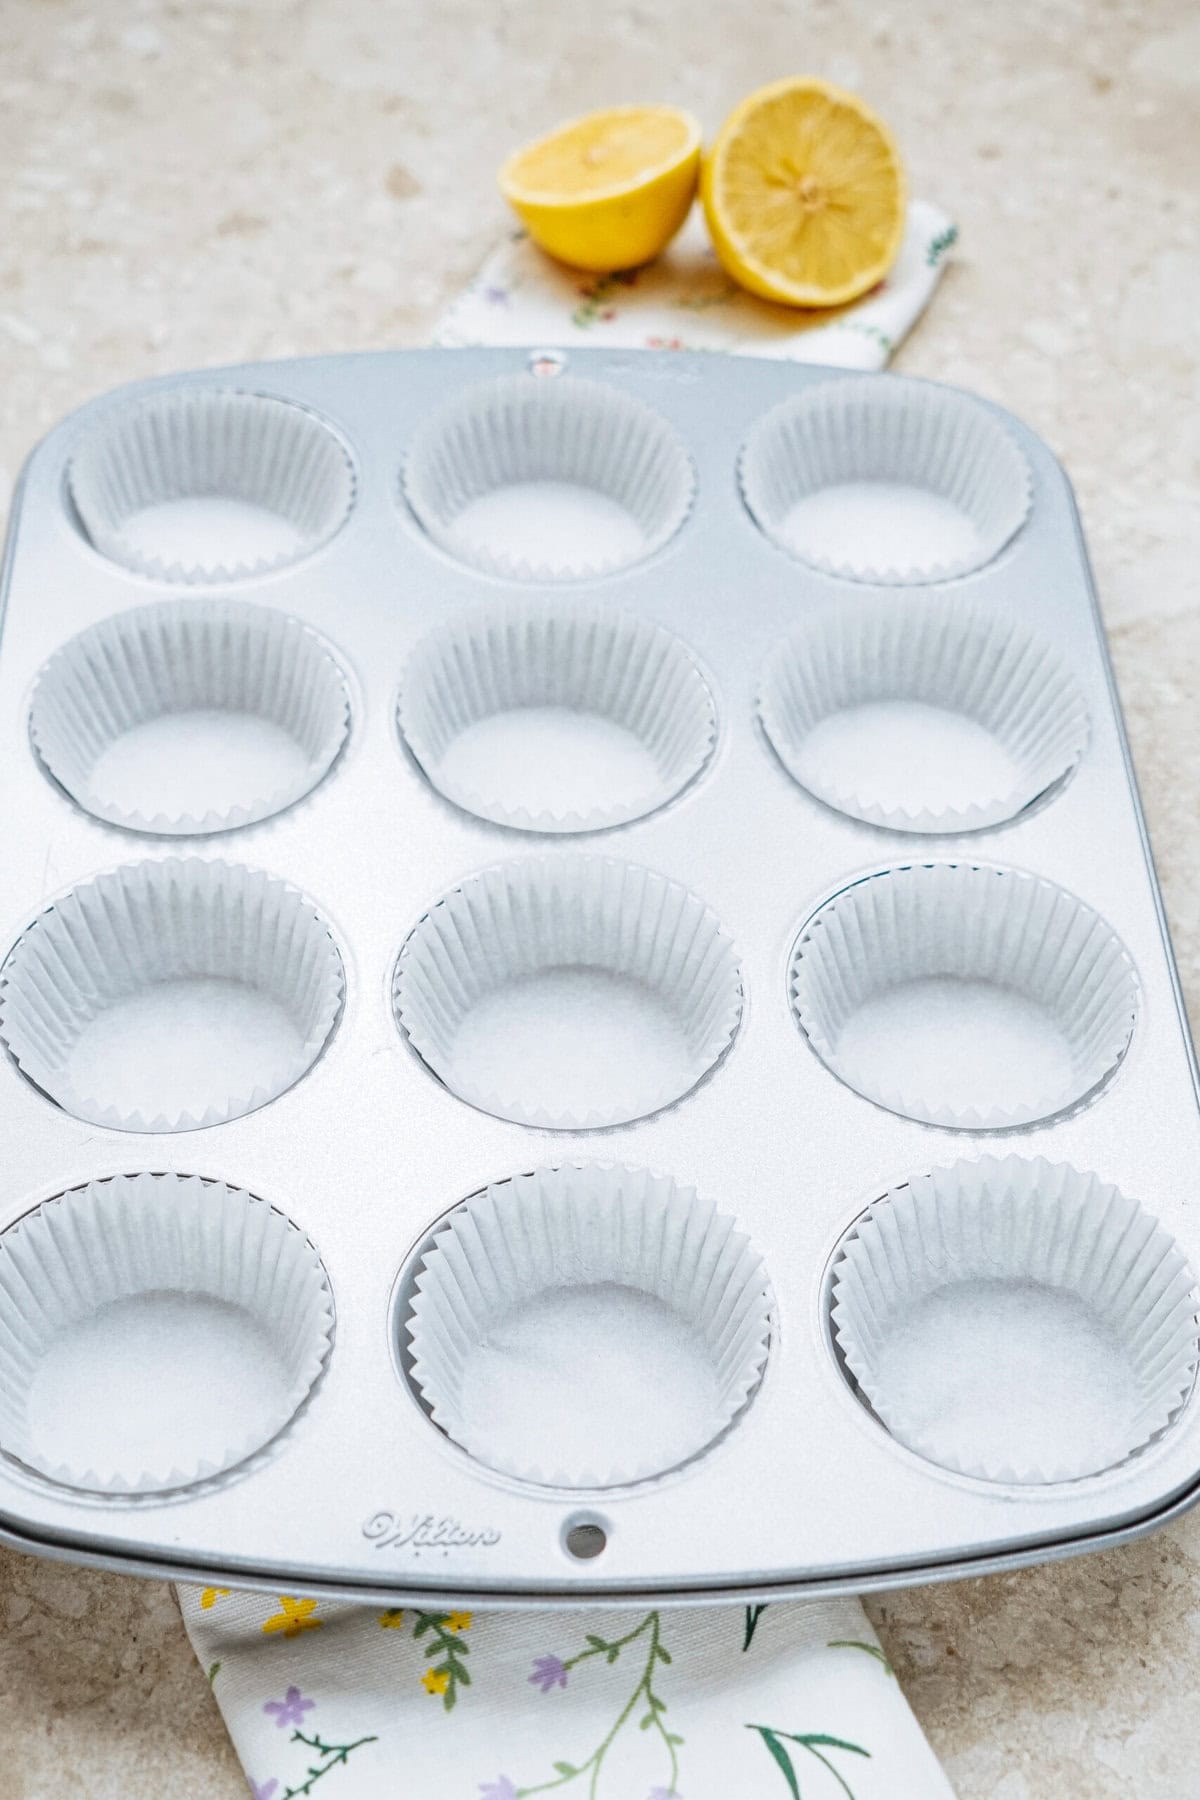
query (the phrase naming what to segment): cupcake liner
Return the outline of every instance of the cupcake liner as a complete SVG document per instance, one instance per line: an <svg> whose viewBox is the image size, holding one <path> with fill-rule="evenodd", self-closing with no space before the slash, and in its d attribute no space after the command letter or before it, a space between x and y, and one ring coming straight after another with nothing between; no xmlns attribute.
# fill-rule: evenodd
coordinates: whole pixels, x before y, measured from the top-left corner
<svg viewBox="0 0 1200 1800"><path fill-rule="evenodd" d="M948 595L902 595L824 610L772 651L764 670L758 710L767 738L792 778L823 802L854 818L895 830L927 833L976 831L1012 819L1071 771L1083 755L1088 733L1087 703L1063 658L1008 616Z"/></svg>
<svg viewBox="0 0 1200 1800"><path fill-rule="evenodd" d="M599 830L643 817L668 802L694 779L711 755L717 729L712 694L690 653L679 639L648 621L590 604L527 603L474 613L430 634L418 647L406 671L399 707L399 726L417 762L438 792L477 817L527 831L559 833Z"/></svg>
<svg viewBox="0 0 1200 1800"><path fill-rule="evenodd" d="M416 926L401 951L394 977L394 1007L399 1026L430 1069L458 1097L488 1113L526 1124L565 1130L599 1128L645 1117L676 1101L695 1087L727 1051L741 1017L742 987L736 951L711 910L683 887L635 864L582 856L564 856L500 865L471 878L442 899Z"/></svg>
<svg viewBox="0 0 1200 1800"><path fill-rule="evenodd" d="M535 1171L493 1184L468 1200L444 1223L422 1259L408 1326L412 1379L436 1424L478 1462L530 1482L569 1488L610 1487L652 1478L701 1454L731 1427L759 1386L770 1344L770 1291L763 1263L735 1222L669 1179L622 1167L576 1165Z"/></svg>
<svg viewBox="0 0 1200 1800"><path fill-rule="evenodd" d="M1131 958L1109 925L1074 896L1044 879L1011 869L949 863L898 867L864 879L829 900L806 924L793 954L790 981L794 1015L816 1054L843 1083L886 1109L926 1123L964 1130L1004 1129L1051 1119L1087 1099L1114 1073L1128 1047L1136 1016L1137 984Z"/></svg>
<svg viewBox="0 0 1200 1800"><path fill-rule="evenodd" d="M1024 524L1031 506L1032 482L1026 459L1000 419L982 404L951 390L899 376L871 376L825 381L779 404L754 427L741 452L739 470L744 502L761 530L776 544L816 569L846 579L896 584L944 581L967 573L991 561Z"/></svg>
<svg viewBox="0 0 1200 1800"><path fill-rule="evenodd" d="M259 394L190 387L153 393L116 405L93 421L71 459L67 474L69 492L87 538L102 555L145 576L183 583L225 582L264 573L294 562L321 546L343 526L355 499L355 473L346 449L328 425L300 405Z"/></svg>
<svg viewBox="0 0 1200 1800"><path fill-rule="evenodd" d="M145 1132L186 1131L240 1117L276 1098L297 1082L320 1056L340 1016L344 987L342 961L327 926L306 899L285 881L225 862L174 858L128 865L88 881L43 912L18 939L0 972L0 1038L26 1077L71 1115L116 1129Z"/></svg>
<svg viewBox="0 0 1200 1800"><path fill-rule="evenodd" d="M696 482L687 450L670 426L647 406L619 389L565 375L545 380L521 374L484 382L459 394L420 427L409 448L402 476L408 504L428 535L450 555L488 573L519 580L552 581L593 577L641 561L669 542L689 512Z"/></svg>
<svg viewBox="0 0 1200 1800"><path fill-rule="evenodd" d="M238 602L181 600L120 613L82 632L59 649L38 675L31 708L31 737L44 768L84 811L124 829L170 835L216 833L264 819L296 803L323 779L345 743L350 722L346 677L314 632L290 616Z"/></svg>
<svg viewBox="0 0 1200 1800"><path fill-rule="evenodd" d="M834 1266L832 1319L836 1340L851 1375L893 1437L939 1466L991 1481L1037 1484L1079 1479L1119 1465L1162 1433L1191 1393L1198 1356L1195 1279L1179 1247L1150 1214L1111 1185L1071 1167L1012 1156L939 1168L889 1192L871 1206L843 1242Z"/></svg>
<svg viewBox="0 0 1200 1800"><path fill-rule="evenodd" d="M269 1204L237 1188L187 1175L139 1173L90 1182L40 1205L0 1235L0 1450L59 1484L101 1494L149 1494L183 1487L220 1475L260 1451L287 1427L321 1376L334 1334L332 1298L322 1263L304 1235Z"/></svg>

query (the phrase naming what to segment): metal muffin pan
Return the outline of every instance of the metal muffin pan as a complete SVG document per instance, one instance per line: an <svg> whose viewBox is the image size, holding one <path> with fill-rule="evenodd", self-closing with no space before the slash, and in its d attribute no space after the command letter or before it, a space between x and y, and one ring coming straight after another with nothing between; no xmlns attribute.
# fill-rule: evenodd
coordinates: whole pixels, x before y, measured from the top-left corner
<svg viewBox="0 0 1200 1800"><path fill-rule="evenodd" d="M1135 1535L1189 1503L1200 1485L1200 1409L1193 1396L1199 1128L1195 1066L1076 511L1065 475L1042 442L1002 410L926 384L758 361L657 353L438 350L332 357L191 373L118 391L73 414L33 452L14 502L5 567L0 702L5 828L0 874L0 1118L0 1536L26 1550L133 1569L344 1593L539 1605L859 1590L1031 1562ZM832 1321L875 1290L855 1243L932 1172L965 1163L968 1198L1011 1158L1061 1171L1056 1201L1108 1207L1096 1235L1145 1216L1169 1249L1170 1353L1125 1440L1075 1442L1062 1469L943 1447L929 1424L880 1388L879 1343ZM632 1354L616 1403L583 1360L579 1412L631 1430L602 1468L538 1443L511 1382L489 1415L457 1427L460 1368L408 1334L447 1301L447 1251L474 1256L516 1198L582 1190L596 1219L654 1217L740 1295L737 1345L709 1428L693 1406L672 1450L634 1439L674 1380L675 1340ZM80 1347L40 1378L38 1418L10 1401L31 1359L25 1276L47 1241L82 1282L112 1244L152 1242L142 1283L170 1291L182 1236L214 1227L286 1251L297 1272L222 1282L280 1369L238 1405L244 1341L191 1390L208 1436L192 1445L168 1385L163 1464L106 1445L102 1397L71 1383ZM174 1302L124 1328L120 1295L102 1320L99 1361L150 1384L158 1346L180 1357ZM1059 1402L1108 1429L1110 1361L1094 1389L1076 1332ZM564 793L554 714L582 710L600 723ZM923 791L909 795L872 747L922 732ZM200 716L189 762L142 698L147 685ZM987 992L1019 918L1059 952L1030 948L997 1006ZM495 709L537 706L548 737L471 739ZM235 766L267 770L252 795L225 768L225 705L241 708ZM727 1351L732 1329L692 1281L689 1320ZM862 676L897 657L908 714ZM193 1006L196 944L229 991ZM655 996L662 1016L608 1008L605 987ZM672 1274L642 1246L643 1294L673 1295ZM185 1017L195 1055L145 1053ZM504 965L518 1001L459 979ZM581 1001L555 987L565 960L590 967ZM271 967L257 987L244 924L251 914ZM594 1327L567 1294L548 1330ZM972 1330L958 1309L945 1340L968 1363ZM525 1454L496 1441L506 1409L524 1426ZM507 513L494 502L504 468L527 483ZM964 668L966 735L944 737ZM232 1448L216 1444L213 1410L229 1404ZM95 1036L96 1007L119 1012L119 1030ZM1119 1338L1129 1305L1103 1294Z"/></svg>

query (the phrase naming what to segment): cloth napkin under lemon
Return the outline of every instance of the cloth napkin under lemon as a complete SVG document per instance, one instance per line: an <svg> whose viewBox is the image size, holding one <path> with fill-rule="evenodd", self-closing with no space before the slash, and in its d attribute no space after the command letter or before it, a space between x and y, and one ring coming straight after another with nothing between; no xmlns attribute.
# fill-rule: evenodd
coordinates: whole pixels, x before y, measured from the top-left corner
<svg viewBox="0 0 1200 1800"><path fill-rule="evenodd" d="M293 1800L316 1792L319 1800L518 1800L551 1792L569 1800L953 1800L952 1789L924 1738L858 1602L850 1599L715 1608L437 1613L187 1587L178 1590L184 1621L258 1800Z"/></svg>

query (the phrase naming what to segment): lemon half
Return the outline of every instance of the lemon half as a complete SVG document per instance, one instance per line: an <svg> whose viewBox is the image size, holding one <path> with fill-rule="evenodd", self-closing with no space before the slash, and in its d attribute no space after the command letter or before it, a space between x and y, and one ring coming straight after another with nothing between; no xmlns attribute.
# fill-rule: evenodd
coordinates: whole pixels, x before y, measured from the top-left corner
<svg viewBox="0 0 1200 1800"><path fill-rule="evenodd" d="M855 96L816 78L795 77L763 87L746 98L724 122L705 164L701 190L713 245L726 271L742 286L763 298L796 306L828 307L854 300L879 282L896 259L905 226L906 183L897 148L885 124Z"/></svg>
<svg viewBox="0 0 1200 1800"><path fill-rule="evenodd" d="M683 223L696 192L702 131L697 120L688 112L668 106L627 106L591 113L563 125L512 155L499 172L500 190L538 244L557 259L583 270L604 272L636 267L657 255Z"/></svg>

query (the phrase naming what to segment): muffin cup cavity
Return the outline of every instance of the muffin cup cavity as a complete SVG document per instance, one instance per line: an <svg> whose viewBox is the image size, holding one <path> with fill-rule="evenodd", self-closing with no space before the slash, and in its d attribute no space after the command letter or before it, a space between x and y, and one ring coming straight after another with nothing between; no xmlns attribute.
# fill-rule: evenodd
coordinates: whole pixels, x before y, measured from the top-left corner
<svg viewBox="0 0 1200 1800"><path fill-rule="evenodd" d="M0 1038L24 1075L67 1112L97 1124L140 1133L184 1131L240 1117L279 1097L306 1073L321 1054L340 1017L344 988L342 961L326 923L303 896L283 880L223 862L172 858L121 867L77 887L38 917L17 941L0 972Z"/></svg>
<svg viewBox="0 0 1200 1800"><path fill-rule="evenodd" d="M434 788L465 811L499 824L533 833L593 832L643 817L670 801L698 775L711 754L716 734L715 708L709 687L687 648L678 638L646 620L580 602L564 604L529 602L474 613L432 632L417 648L405 673L397 717L404 740Z"/></svg>
<svg viewBox="0 0 1200 1800"><path fill-rule="evenodd" d="M825 804L864 822L910 833L963 833L1010 821L1068 775L1082 757L1088 738L1087 702L1063 658L1007 614L942 594L905 594L826 606L771 652L763 671L758 716L771 745L792 778Z"/></svg>
<svg viewBox="0 0 1200 1800"><path fill-rule="evenodd" d="M753 428L741 451L739 470L743 499L757 525L773 542L812 567L839 578L888 584L928 583L959 577L990 562L1021 528L1031 510L1032 480L1026 459L1000 418L983 404L952 390L891 375L823 381L780 403Z"/></svg>
<svg viewBox="0 0 1200 1800"><path fill-rule="evenodd" d="M742 988L737 953L710 908L680 885L635 864L571 854L500 865L473 877L444 897L415 927L400 953L393 982L396 1021L422 1059L450 1091L483 1111L522 1123L565 1131L610 1126L653 1114L691 1091L728 1050L741 1016Z"/></svg>
<svg viewBox="0 0 1200 1800"><path fill-rule="evenodd" d="M1000 1130L1050 1119L1081 1103L1111 1077L1126 1053L1136 1018L1137 982L1131 959L1111 927L1074 895L1041 878L1020 871L961 863L901 866L861 880L826 902L805 925L792 956L790 984L795 1019L817 1055L845 1085L893 1112L924 1122L959 1130Z"/></svg>
<svg viewBox="0 0 1200 1800"><path fill-rule="evenodd" d="M647 1480L707 1451L745 1410L761 1379L770 1343L770 1291L762 1261L731 1219L668 1178L614 1166L574 1165L537 1171L493 1184L451 1213L422 1259L407 1329L413 1383L436 1424L479 1463L529 1482L565 1488L603 1488Z"/></svg>
<svg viewBox="0 0 1200 1800"><path fill-rule="evenodd" d="M93 625L62 646L42 669L35 688L30 719L32 743L45 770L86 813L125 829L164 835L199 835L229 830L275 815L308 794L326 775L346 741L350 714L346 677L318 636L294 617L234 601L183 600L133 609Z"/></svg>
<svg viewBox="0 0 1200 1800"><path fill-rule="evenodd" d="M682 525L692 505L695 479L690 456L672 428L646 405L618 388L565 375L549 379L523 374L499 378L464 390L421 426L410 445L403 469L404 498L427 534L452 557L484 572L517 580L554 581L596 577L639 562L665 545Z"/></svg>
<svg viewBox="0 0 1200 1800"><path fill-rule="evenodd" d="M145 1495L213 1479L261 1450L287 1428L320 1377L331 1349L333 1302L321 1261L304 1235L269 1204L237 1188L187 1175L142 1173L97 1180L43 1203L0 1235L0 1447L4 1453L62 1486L104 1494Z"/></svg>
<svg viewBox="0 0 1200 1800"><path fill-rule="evenodd" d="M1077 1480L1116 1467L1155 1440L1191 1393L1198 1354L1195 1279L1176 1243L1148 1212L1111 1185L1071 1167L1012 1156L939 1168L881 1196L855 1224L839 1249L833 1272L832 1324L846 1367L875 1413L896 1440L943 1468L991 1481L1030 1485Z"/></svg>
<svg viewBox="0 0 1200 1800"><path fill-rule="evenodd" d="M295 562L326 543L347 520L355 498L355 475L348 451L326 423L302 406L265 395L196 386L159 391L119 403L92 418L66 471L69 493L86 537L102 555L141 575L190 584L226 582L263 574Z"/></svg>

